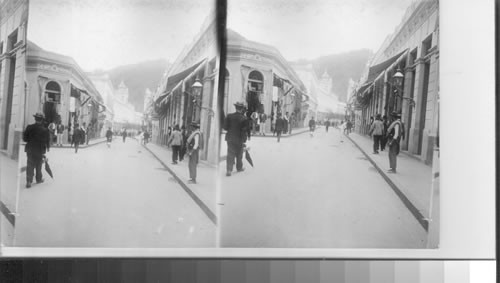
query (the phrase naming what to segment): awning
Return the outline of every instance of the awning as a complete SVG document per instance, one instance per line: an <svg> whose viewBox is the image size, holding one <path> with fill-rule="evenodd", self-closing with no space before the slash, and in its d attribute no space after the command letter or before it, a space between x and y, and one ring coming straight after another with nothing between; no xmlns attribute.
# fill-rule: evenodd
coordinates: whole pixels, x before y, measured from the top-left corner
<svg viewBox="0 0 500 283"><path fill-rule="evenodd" d="M383 62L374 66L370 67L368 75L366 82L371 82L373 81L383 72L395 62L405 53L406 53L408 49L407 49L405 50L404 50L398 54Z"/></svg>
<svg viewBox="0 0 500 283"><path fill-rule="evenodd" d="M177 87L181 84L180 83L194 73L195 73L202 63L206 62L206 59L203 60L182 71L167 78L167 84L165 89L155 102L159 103L163 102L168 95Z"/></svg>

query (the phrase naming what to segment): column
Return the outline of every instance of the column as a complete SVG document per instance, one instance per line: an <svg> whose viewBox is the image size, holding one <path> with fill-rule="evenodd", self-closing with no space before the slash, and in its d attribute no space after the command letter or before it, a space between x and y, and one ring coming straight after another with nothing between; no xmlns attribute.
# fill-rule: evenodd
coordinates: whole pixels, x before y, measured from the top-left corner
<svg viewBox="0 0 500 283"><path fill-rule="evenodd" d="M422 146L422 150L421 155L425 163L429 165L432 164L434 148L438 134L438 102L439 80L439 63L439 53L434 53L431 58L429 74L428 91L426 105L426 115L425 126L423 132Z"/></svg>
<svg viewBox="0 0 500 283"><path fill-rule="evenodd" d="M414 112L414 106L410 104L409 100L404 99L402 103L402 121L405 125L406 135L404 141L402 139L401 150L408 150L409 138L409 132L411 128L411 118L413 114L414 116L413 110ZM404 78L405 76L404 87L404 96L409 98L411 94L412 90L413 70L410 68L406 68Z"/></svg>
<svg viewBox="0 0 500 283"><path fill-rule="evenodd" d="M420 134L420 129L424 127L420 121L422 117L422 110L425 102L422 101L424 88L424 77L425 63L423 59L419 58L417 61L415 77L414 96L414 100L416 104L414 110L415 110L413 119L410 126L408 151L413 154L418 154L418 150Z"/></svg>

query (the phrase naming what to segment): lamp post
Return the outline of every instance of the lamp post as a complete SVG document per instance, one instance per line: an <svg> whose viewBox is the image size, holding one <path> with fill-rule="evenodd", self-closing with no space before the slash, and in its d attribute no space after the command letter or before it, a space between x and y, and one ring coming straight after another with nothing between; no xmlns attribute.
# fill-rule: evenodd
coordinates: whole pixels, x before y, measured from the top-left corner
<svg viewBox="0 0 500 283"><path fill-rule="evenodd" d="M201 105L201 93L203 86L200 79L197 77L195 81L191 87L193 92L194 93L192 93L185 91L185 92L189 97L193 103L194 107L198 107L198 108L207 110L209 113L209 115L215 115L215 111L209 107L205 107ZM193 118L192 116L191 119Z"/></svg>
<svg viewBox="0 0 500 283"><path fill-rule="evenodd" d="M403 96L403 91L402 87L404 78L404 76L401 70L402 69L397 68L396 72L392 77L392 83L390 82L385 82L395 88L394 94L395 96L404 100L407 100L412 107L415 107L415 102L411 97L407 97Z"/></svg>

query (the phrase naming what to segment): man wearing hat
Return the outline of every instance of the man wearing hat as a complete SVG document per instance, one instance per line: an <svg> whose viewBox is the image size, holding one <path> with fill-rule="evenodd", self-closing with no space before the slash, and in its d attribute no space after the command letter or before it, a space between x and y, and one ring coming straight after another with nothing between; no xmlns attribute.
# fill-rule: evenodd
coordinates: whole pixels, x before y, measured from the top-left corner
<svg viewBox="0 0 500 283"><path fill-rule="evenodd" d="M187 153L189 157L189 161L188 165L189 169L190 180L188 180L188 183L195 184L198 182L196 181L197 175L197 166L199 159L199 151L201 144L201 133L199 129L200 127L198 123L191 123L192 132L188 138L186 142L187 142L187 149L188 149Z"/></svg>
<svg viewBox="0 0 500 283"><path fill-rule="evenodd" d="M396 173L397 161L397 156L400 150L400 144L401 138L404 138L404 125L401 120L401 114L396 112L392 112L391 116L393 121L389 127L387 131L389 151L389 157L390 169L386 172L391 173Z"/></svg>
<svg viewBox="0 0 500 283"><path fill-rule="evenodd" d="M384 132L384 126L382 121L380 120L382 119L380 114L377 114L375 119L373 123L371 124L370 129L370 134L373 138L373 154L377 154L379 153L378 149Z"/></svg>
<svg viewBox="0 0 500 283"><path fill-rule="evenodd" d="M30 188L33 181L34 174L36 169L36 182L39 183L45 182L42 175L42 166L45 153L49 150L50 146L50 133L48 129L43 126L44 115L40 113L36 113L34 116L35 120L35 123L27 126L23 134L23 141L26 142L25 151L27 154L27 168L26 175L27 177L26 188Z"/></svg>
<svg viewBox="0 0 500 283"><path fill-rule="evenodd" d="M234 164L236 158L236 168L238 172L244 171L242 160L243 154L244 144L250 137L250 126L248 122L248 118L244 114L245 110L245 106L242 102L238 102L234 104L236 112L227 115L224 121L223 129L227 131L225 138L227 145L226 176L231 176L233 169Z"/></svg>

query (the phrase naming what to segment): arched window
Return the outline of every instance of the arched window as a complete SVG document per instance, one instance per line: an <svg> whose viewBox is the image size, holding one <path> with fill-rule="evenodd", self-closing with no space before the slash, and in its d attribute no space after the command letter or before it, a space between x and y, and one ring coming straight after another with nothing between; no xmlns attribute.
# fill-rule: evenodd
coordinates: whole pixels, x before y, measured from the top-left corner
<svg viewBox="0 0 500 283"><path fill-rule="evenodd" d="M45 92L46 98L46 102L56 103L59 104L61 100L61 88L57 82L51 81L46 85Z"/></svg>
<svg viewBox="0 0 500 283"><path fill-rule="evenodd" d="M248 109L249 113L257 112L261 113L263 111L262 106L260 99L260 95L263 91L264 87L264 78L261 72L254 70L249 73L248 80L248 86L247 101Z"/></svg>

